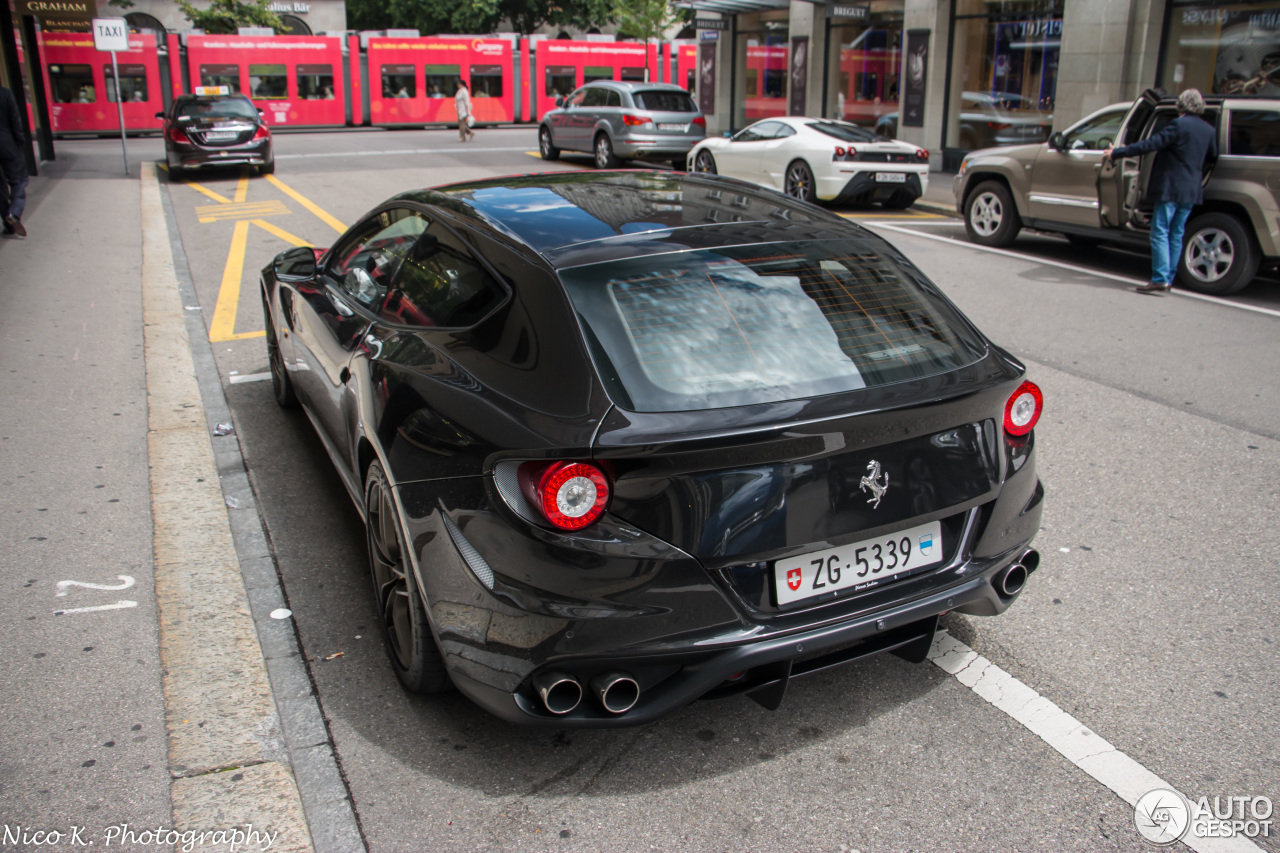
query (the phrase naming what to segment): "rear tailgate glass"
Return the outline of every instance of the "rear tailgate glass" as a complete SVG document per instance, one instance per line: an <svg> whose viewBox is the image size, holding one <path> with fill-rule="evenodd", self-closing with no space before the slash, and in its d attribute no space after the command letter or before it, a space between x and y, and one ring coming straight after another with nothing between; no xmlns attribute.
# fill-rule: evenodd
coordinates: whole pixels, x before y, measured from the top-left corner
<svg viewBox="0 0 1280 853"><path fill-rule="evenodd" d="M696 107L688 94L681 92L660 90L636 91L632 96L638 109L656 112L682 112L691 113L696 112Z"/></svg>

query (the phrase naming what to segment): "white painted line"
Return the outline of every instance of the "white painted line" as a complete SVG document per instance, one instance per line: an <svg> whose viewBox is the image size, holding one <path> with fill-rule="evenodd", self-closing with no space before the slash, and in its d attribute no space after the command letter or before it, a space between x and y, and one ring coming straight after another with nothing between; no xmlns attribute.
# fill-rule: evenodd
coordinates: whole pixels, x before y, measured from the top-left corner
<svg viewBox="0 0 1280 853"><path fill-rule="evenodd" d="M526 152L530 146L506 147L465 147L460 143L458 147L442 148L425 148L338 152L319 152L299 154L277 154L275 160L308 159L338 157L344 158L357 157L410 155L421 154L449 154L469 152L495 153Z"/></svg>
<svg viewBox="0 0 1280 853"><path fill-rule="evenodd" d="M137 601L127 600L120 600L114 604L95 606L54 611L54 615L66 615L80 613L86 613L135 608L137 605Z"/></svg>
<svg viewBox="0 0 1280 853"><path fill-rule="evenodd" d="M57 582L57 588L56 597L67 596L69 587L74 586L98 590L118 591L132 587L135 583L135 579L127 575L116 575L122 583L118 585L97 584L72 580L65 580Z"/></svg>
<svg viewBox="0 0 1280 853"><path fill-rule="evenodd" d="M978 245L941 236L923 233L889 223L864 223L877 224L885 229L922 238L943 242L976 251L1000 255L1030 263L1050 266L1112 280L1135 286L1145 284L1145 281L1053 260L1040 258L1008 250ZM1280 317L1280 310L1271 309L1234 302L1223 298L1178 289L1170 291L1170 295L1197 299L1228 307L1276 317Z"/></svg>
<svg viewBox="0 0 1280 853"><path fill-rule="evenodd" d="M230 384L238 384L254 382L266 381L271 379L271 372L260 373L244 375L231 375L229 378Z"/></svg>
<svg viewBox="0 0 1280 853"><path fill-rule="evenodd" d="M1156 788L1176 789L1089 729L1065 711L944 631L938 631L929 655L932 662L1034 734L1095 780L1106 787L1132 807L1144 793ZM1196 838L1189 832L1182 842L1198 853L1259 853L1260 848L1244 837L1224 838Z"/></svg>
<svg viewBox="0 0 1280 853"><path fill-rule="evenodd" d="M845 218L862 225L891 227L896 225L900 226L904 222L910 222L913 226L934 227L964 227L964 223L950 219L910 219L905 217L888 220L867 220L859 219L853 216L845 216Z"/></svg>

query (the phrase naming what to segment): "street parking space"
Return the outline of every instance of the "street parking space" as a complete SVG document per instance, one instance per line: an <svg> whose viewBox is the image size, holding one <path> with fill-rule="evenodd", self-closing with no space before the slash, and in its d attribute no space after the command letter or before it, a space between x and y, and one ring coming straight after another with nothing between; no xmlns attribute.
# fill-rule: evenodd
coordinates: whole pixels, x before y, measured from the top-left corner
<svg viewBox="0 0 1280 853"><path fill-rule="evenodd" d="M994 666L984 681L949 658L913 665L887 654L793 682L779 711L768 711L744 697L699 702L647 727L605 731L533 730L501 723L456 693L426 699L405 694L389 666L371 590L363 525L305 414L276 407L269 377L257 272L279 252L297 245L325 246L374 205L405 189L513 173L590 168L587 158L537 159L532 128L479 130L475 143L459 143L451 130L278 135L274 176L214 171L164 185L199 303L184 306L204 320L273 554L338 760L370 851L435 850L730 851L1143 850L1131 802L1155 779L1191 798L1280 797L1280 737L1275 728L1280 560L1270 546L1280 498L1280 386L1273 373L1280 350L1280 288L1268 279L1229 301L1136 295L1127 281L1143 281L1147 259L1107 248L1085 253L1056 238L1027 235L1008 252L968 245L959 220L928 209L840 211L884 236L913 261L988 335L1022 361L1045 393L1046 412L1037 429L1038 465L1048 494L1037 546L1044 559L1017 603L999 618L946 615L945 632ZM1193 850L1280 850L1274 828L1269 838L1196 840Z"/></svg>

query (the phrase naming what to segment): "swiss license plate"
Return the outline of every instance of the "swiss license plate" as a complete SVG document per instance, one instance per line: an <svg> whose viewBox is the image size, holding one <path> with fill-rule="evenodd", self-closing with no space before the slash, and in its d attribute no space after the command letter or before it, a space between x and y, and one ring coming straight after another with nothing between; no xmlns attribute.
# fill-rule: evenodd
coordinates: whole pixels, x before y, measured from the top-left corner
<svg viewBox="0 0 1280 853"><path fill-rule="evenodd" d="M687 124L673 123L658 123L658 129L664 131L677 131L682 132L686 131L688 126Z"/></svg>
<svg viewBox="0 0 1280 853"><path fill-rule="evenodd" d="M934 521L895 533L778 561L774 567L777 601L780 606L807 598L845 589L866 590L893 581L922 568L942 561L943 547L940 522Z"/></svg>
<svg viewBox="0 0 1280 853"><path fill-rule="evenodd" d="M205 134L206 141L226 141L236 139L240 134L236 131L210 131Z"/></svg>
<svg viewBox="0 0 1280 853"><path fill-rule="evenodd" d="M896 183L906 183L906 174L898 172L878 172L874 175L877 182Z"/></svg>

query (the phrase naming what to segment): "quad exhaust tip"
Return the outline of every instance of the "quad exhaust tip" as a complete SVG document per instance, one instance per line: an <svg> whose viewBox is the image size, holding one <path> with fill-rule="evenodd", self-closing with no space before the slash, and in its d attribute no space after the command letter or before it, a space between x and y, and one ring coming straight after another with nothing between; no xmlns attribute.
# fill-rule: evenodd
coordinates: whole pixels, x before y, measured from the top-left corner
<svg viewBox="0 0 1280 853"><path fill-rule="evenodd" d="M1028 574L1027 569L1021 564L1015 564L1006 571L1000 581L1000 590L1006 596L1015 596L1025 585Z"/></svg>
<svg viewBox="0 0 1280 853"><path fill-rule="evenodd" d="M562 672L549 672L535 676L532 683L546 710L555 715L564 715L574 710L581 701L583 693L581 685L573 676Z"/></svg>
<svg viewBox="0 0 1280 853"><path fill-rule="evenodd" d="M640 693L638 683L626 673L618 672L611 672L593 677L590 682L590 687L606 711L615 714L622 714L630 710L637 703Z"/></svg>

